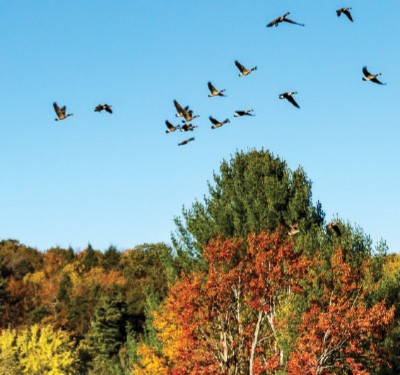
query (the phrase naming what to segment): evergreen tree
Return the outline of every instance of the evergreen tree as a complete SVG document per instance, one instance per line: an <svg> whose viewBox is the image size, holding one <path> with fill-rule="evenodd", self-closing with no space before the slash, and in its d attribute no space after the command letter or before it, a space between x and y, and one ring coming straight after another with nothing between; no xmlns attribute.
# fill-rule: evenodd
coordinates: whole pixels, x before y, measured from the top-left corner
<svg viewBox="0 0 400 375"><path fill-rule="evenodd" d="M249 152L238 152L228 161L224 160L220 166L220 174L214 173L214 184L208 183L209 196L204 198L203 202L196 201L189 210L184 207L182 213L183 218L175 218L176 230L172 237L173 244L180 258L186 261L193 259L201 255L203 247L213 238L217 236L246 238L248 233L252 232L259 233L265 230L273 231L280 227L289 228L294 225L303 231L308 230L312 227L319 227L323 222L325 216L318 201L316 205L312 204L311 183L301 167L292 172L285 162L268 151L258 151L254 150Z"/></svg>

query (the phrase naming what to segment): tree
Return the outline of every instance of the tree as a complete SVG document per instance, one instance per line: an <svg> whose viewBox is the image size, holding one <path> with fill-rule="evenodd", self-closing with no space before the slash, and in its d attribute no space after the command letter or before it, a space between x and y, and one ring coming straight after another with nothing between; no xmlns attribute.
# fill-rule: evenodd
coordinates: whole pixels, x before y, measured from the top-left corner
<svg viewBox="0 0 400 375"><path fill-rule="evenodd" d="M382 342L391 324L394 314L394 306L387 308L383 301L368 307L366 296L373 288L367 284L368 274L370 270L370 259L366 259L363 265L357 269L351 268L350 264L344 261L342 251L338 249L332 257L330 271L330 277L320 276L323 293L320 299L312 302L303 316L302 323L298 329L299 334L288 362L288 374L314 374L318 375L329 374L368 374L370 370L379 367L384 361L384 352L382 348Z"/></svg>
<svg viewBox="0 0 400 375"><path fill-rule="evenodd" d="M231 160L222 162L219 174L214 173L214 185L208 184L209 196L204 198L204 203L196 201L190 209L183 208L182 214L183 218L175 218L176 230L172 237L174 246L180 257L185 261L198 257L202 252L204 245L217 236L246 238L250 232L259 233L263 231L274 231L280 227L290 228L291 225L298 225L301 230L306 230L313 226L319 226L323 223L324 214L319 203L314 206L312 202L311 183L301 167L292 172L283 160L273 156L269 151L258 151L254 150L246 153L238 151Z"/></svg>
<svg viewBox="0 0 400 375"><path fill-rule="evenodd" d="M42 326L34 325L19 331L9 329L3 330L0 334L0 373L14 375L20 374L39 375L45 374L60 375L75 374L77 358L73 348L73 344L66 333L59 331L54 331L51 326Z"/></svg>
<svg viewBox="0 0 400 375"><path fill-rule="evenodd" d="M200 368L206 374L260 374L264 371L274 371L283 366L283 348L284 334L287 324L287 318L282 312L291 298L302 291L299 280L304 278L311 263L296 250L293 242L286 235L262 233L249 235L246 241L232 238L226 239L219 238L209 243L203 254L209 265L207 272L201 271L184 278L173 286L168 297L162 305L161 312L156 314L154 324L159 333L158 337L162 344L161 355L154 351L143 349L142 353L147 352L150 357L142 358L141 364L156 364L163 366L169 362L172 373L197 374Z"/></svg>

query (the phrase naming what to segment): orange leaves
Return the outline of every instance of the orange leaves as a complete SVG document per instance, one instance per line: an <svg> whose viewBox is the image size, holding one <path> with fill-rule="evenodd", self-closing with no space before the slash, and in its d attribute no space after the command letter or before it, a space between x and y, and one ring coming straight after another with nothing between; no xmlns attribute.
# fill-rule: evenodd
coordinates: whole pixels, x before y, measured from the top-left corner
<svg viewBox="0 0 400 375"><path fill-rule="evenodd" d="M383 356L375 342L383 337L393 319L395 308L387 309L383 302L369 308L364 298L368 290L362 283L362 272L367 272L368 267L364 266L357 270L352 270L348 263L344 262L342 253L339 249L332 257L330 273L333 281L326 281L324 286L325 292L320 301L312 304L303 316L303 321L298 330L299 334L288 364L288 374L295 374L299 373L322 374L334 373L336 369L346 369L355 374L366 374L364 365L371 363L376 367L382 360Z"/></svg>

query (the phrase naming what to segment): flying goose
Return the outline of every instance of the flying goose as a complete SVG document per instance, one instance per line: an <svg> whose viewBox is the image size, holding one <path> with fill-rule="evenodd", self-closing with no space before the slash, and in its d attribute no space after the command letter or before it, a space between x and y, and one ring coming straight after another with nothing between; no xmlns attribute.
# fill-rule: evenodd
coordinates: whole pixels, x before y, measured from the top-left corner
<svg viewBox="0 0 400 375"><path fill-rule="evenodd" d="M225 89L219 90L218 90L213 86L211 82L208 82L208 87L210 91L210 94L208 94L208 97L220 96L224 97L227 96L222 93L226 91Z"/></svg>
<svg viewBox="0 0 400 375"><path fill-rule="evenodd" d="M191 124L185 124L180 127L180 131L186 132L188 131L192 131L195 129L193 128L197 128L199 126L195 126Z"/></svg>
<svg viewBox="0 0 400 375"><path fill-rule="evenodd" d="M291 13L289 12L288 12L283 15L275 19L266 25L266 27L270 27L274 26L277 27L280 23L285 22L301 26L305 26L304 24L298 23L287 18L286 17Z"/></svg>
<svg viewBox="0 0 400 375"><path fill-rule="evenodd" d="M255 115L250 112L253 112L253 109L248 109L250 110L241 110L235 111L234 117L250 116L254 116Z"/></svg>
<svg viewBox="0 0 400 375"><path fill-rule="evenodd" d="M53 106L57 116L58 117L54 120L56 121L60 121L65 119L68 117L74 115L72 114L66 114L66 106L64 106L60 108L55 101L54 103L53 101Z"/></svg>
<svg viewBox="0 0 400 375"><path fill-rule="evenodd" d="M183 108L182 111L182 115L184 118L184 120L182 120L183 123L192 121L194 119L199 117L199 115L193 115L193 110L187 110Z"/></svg>
<svg viewBox="0 0 400 375"><path fill-rule="evenodd" d="M231 120L227 119L222 122L219 121L211 116L209 116L209 119L213 125L212 125L211 129L215 129L220 127L227 123L230 123L230 121Z"/></svg>
<svg viewBox="0 0 400 375"><path fill-rule="evenodd" d="M193 137L190 138L185 140L178 144L178 146L180 146L188 144L190 142L195 140L195 138Z"/></svg>
<svg viewBox="0 0 400 375"><path fill-rule="evenodd" d="M300 108L300 107L293 97L293 95L297 94L297 92L287 92L279 95L279 98L282 99L286 99L294 106L298 108Z"/></svg>
<svg viewBox="0 0 400 375"><path fill-rule="evenodd" d="M381 73L378 73L374 75L372 74L368 71L366 66L364 66L362 70L363 73L365 77L362 77L362 80L365 81L369 81L382 85L386 85L386 83L383 83L376 78L376 77L381 75Z"/></svg>
<svg viewBox="0 0 400 375"><path fill-rule="evenodd" d="M164 132L169 133L171 133L177 130L178 129L180 129L180 125L178 125L176 126L171 123L167 120L165 120L165 123L168 129Z"/></svg>
<svg viewBox="0 0 400 375"><path fill-rule="evenodd" d="M350 11L353 8L348 7L344 7L337 10L336 11L338 17L340 17L342 13L345 14L350 21L353 22L353 19L351 14Z"/></svg>
<svg viewBox="0 0 400 375"><path fill-rule="evenodd" d="M342 234L342 233L338 225L339 223L336 221L333 222L328 224L326 227L327 232L329 236L333 236L332 235L334 231L337 236L341 236Z"/></svg>
<svg viewBox="0 0 400 375"><path fill-rule="evenodd" d="M174 104L174 105L176 109L177 113L175 116L177 117L181 117L183 116L182 112L184 111L182 110L186 110L186 112L189 108L189 106L187 106L184 108L175 100L174 101L173 100Z"/></svg>
<svg viewBox="0 0 400 375"><path fill-rule="evenodd" d="M100 104L96 106L94 110L96 112L100 112L104 110L109 113L113 113L112 108L111 110L111 105L105 104Z"/></svg>
<svg viewBox="0 0 400 375"><path fill-rule="evenodd" d="M246 76L250 74L252 72L256 70L257 70L257 66L256 66L249 70L245 68L242 64L239 63L239 61L235 60L235 64L237 68L238 68L240 72L239 76Z"/></svg>

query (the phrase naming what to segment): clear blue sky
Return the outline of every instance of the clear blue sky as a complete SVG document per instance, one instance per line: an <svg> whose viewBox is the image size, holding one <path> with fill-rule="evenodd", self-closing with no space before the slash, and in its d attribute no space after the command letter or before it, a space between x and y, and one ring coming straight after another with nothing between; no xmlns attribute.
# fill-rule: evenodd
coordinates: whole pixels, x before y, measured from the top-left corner
<svg viewBox="0 0 400 375"><path fill-rule="evenodd" d="M400 1L363 0L343 1L297 0L276 2L261 0L242 2L223 0L184 1L179 0L113 1L14 0L0 3L0 168L0 239L13 238L42 250L55 246L85 248L88 242L102 250L113 244L122 250L145 242L170 241L170 233L174 230L173 217L180 214L183 205L189 205L207 193L207 182L222 161L239 150L266 148L286 160L292 170L302 165L313 183L313 201L320 200L329 220L336 215L363 228L375 240L386 239L391 251L400 252L399 210L400 206L399 90L400 84ZM172 99L192 107L201 117L196 120L195 141L184 147L176 146L188 133L165 134L165 119L177 124ZM291 12L290 19L307 24L303 27L286 24L270 29L264 25L287 11ZM366 64L372 73L381 72L386 87L363 81L361 69ZM54 122L53 100L75 115L62 122ZM277 98L280 92L297 90L300 110ZM207 83L210 79L219 88L226 88L227 98L208 98ZM233 63L236 58L249 68L257 64L258 70L246 78L240 77ZM217 130L210 130L209 114L220 119L231 117L231 123ZM233 119L234 110L254 108L256 118ZM336 15L335 9L351 5L354 23ZM113 106L114 114L94 113L94 106L106 102Z"/></svg>

